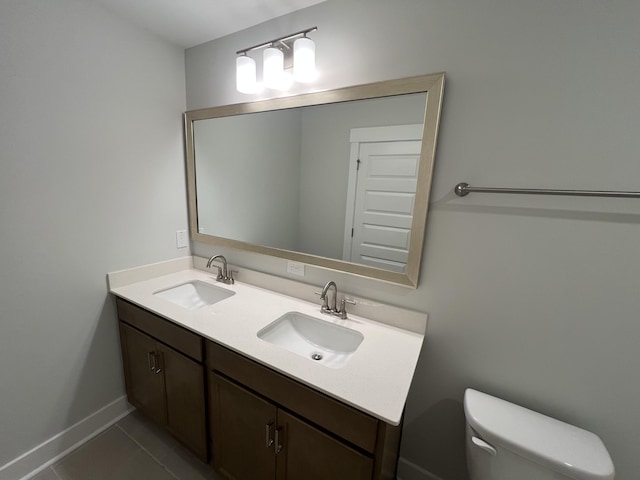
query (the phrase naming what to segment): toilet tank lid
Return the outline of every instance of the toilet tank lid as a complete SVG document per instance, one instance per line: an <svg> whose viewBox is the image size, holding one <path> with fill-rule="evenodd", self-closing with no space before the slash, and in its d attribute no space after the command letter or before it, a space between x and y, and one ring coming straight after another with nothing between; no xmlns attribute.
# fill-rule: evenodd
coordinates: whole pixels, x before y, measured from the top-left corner
<svg viewBox="0 0 640 480"><path fill-rule="evenodd" d="M488 442L507 449L530 460L576 480L612 480L614 476L614 467L608 452L599 437L588 431L472 389L466 389L464 403L466 422Z"/></svg>

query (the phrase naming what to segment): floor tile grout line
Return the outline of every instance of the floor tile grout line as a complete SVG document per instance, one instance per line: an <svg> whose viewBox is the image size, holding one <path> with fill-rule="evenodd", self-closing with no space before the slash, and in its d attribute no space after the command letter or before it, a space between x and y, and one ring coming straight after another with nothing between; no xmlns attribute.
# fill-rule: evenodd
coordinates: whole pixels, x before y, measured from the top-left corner
<svg viewBox="0 0 640 480"><path fill-rule="evenodd" d="M117 423L114 425L120 430L130 439L136 444L145 452L157 463L163 467L171 476L177 480L181 480L161 462L148 450L138 441Z"/></svg>
<svg viewBox="0 0 640 480"><path fill-rule="evenodd" d="M66 459L77 453L83 448L100 437L101 436L115 427L118 426L118 429L124 433L126 437L133 441L138 448L138 450L142 450L148 453L140 444L133 439L121 428L115 423L114 423L91 438L87 441L78 446L61 458L55 463L47 467L51 469L58 480L64 480L56 470L54 467L62 462ZM154 457L153 460L159 463ZM171 475L175 477L172 473ZM161 464L163 467L165 466Z"/></svg>

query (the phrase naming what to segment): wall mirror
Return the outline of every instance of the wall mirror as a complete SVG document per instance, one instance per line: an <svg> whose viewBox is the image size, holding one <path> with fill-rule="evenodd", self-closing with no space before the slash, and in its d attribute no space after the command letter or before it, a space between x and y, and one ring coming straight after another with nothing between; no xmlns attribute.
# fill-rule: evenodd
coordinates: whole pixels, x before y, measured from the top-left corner
<svg viewBox="0 0 640 480"><path fill-rule="evenodd" d="M191 239L195 241L246 250L413 287L417 286L425 231L432 174L444 84L444 73L439 73L289 97L189 111L184 114Z"/></svg>

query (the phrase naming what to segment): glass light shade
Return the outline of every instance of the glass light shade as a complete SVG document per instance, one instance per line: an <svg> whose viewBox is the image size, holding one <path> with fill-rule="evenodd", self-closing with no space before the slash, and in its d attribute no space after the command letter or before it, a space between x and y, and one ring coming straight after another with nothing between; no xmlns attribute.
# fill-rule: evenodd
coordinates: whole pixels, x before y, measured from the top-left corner
<svg viewBox="0 0 640 480"><path fill-rule="evenodd" d="M254 59L245 55L236 57L236 87L239 92L248 94L257 92L258 88L256 72L256 63Z"/></svg>
<svg viewBox="0 0 640 480"><path fill-rule="evenodd" d="M298 38L294 43L293 74L294 78L297 82L306 83L310 82L316 79L317 74L315 64L315 43L310 39L306 37Z"/></svg>
<svg viewBox="0 0 640 480"><path fill-rule="evenodd" d="M289 71L285 70L282 75L278 86L274 88L282 91L287 90L293 85L293 81L294 81L292 73Z"/></svg>
<svg viewBox="0 0 640 480"><path fill-rule="evenodd" d="M276 89L282 89L282 86L284 74L284 53L276 48L270 47L264 50L263 55L263 82L266 87Z"/></svg>

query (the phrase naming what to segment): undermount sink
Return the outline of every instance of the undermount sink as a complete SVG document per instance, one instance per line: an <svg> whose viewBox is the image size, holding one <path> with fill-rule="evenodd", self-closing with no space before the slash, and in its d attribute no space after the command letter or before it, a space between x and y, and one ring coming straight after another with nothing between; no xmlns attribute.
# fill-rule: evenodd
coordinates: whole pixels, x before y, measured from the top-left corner
<svg viewBox="0 0 640 480"><path fill-rule="evenodd" d="M365 337L360 332L297 312L288 312L271 323L258 332L257 336L266 341L284 348L303 357L310 359L331 368L339 368L345 365L351 356L357 349Z"/></svg>
<svg viewBox="0 0 640 480"><path fill-rule="evenodd" d="M155 296L165 299L189 310L195 310L210 305L214 304L235 295L235 292L200 281L195 280L190 282L159 291L154 293Z"/></svg>

